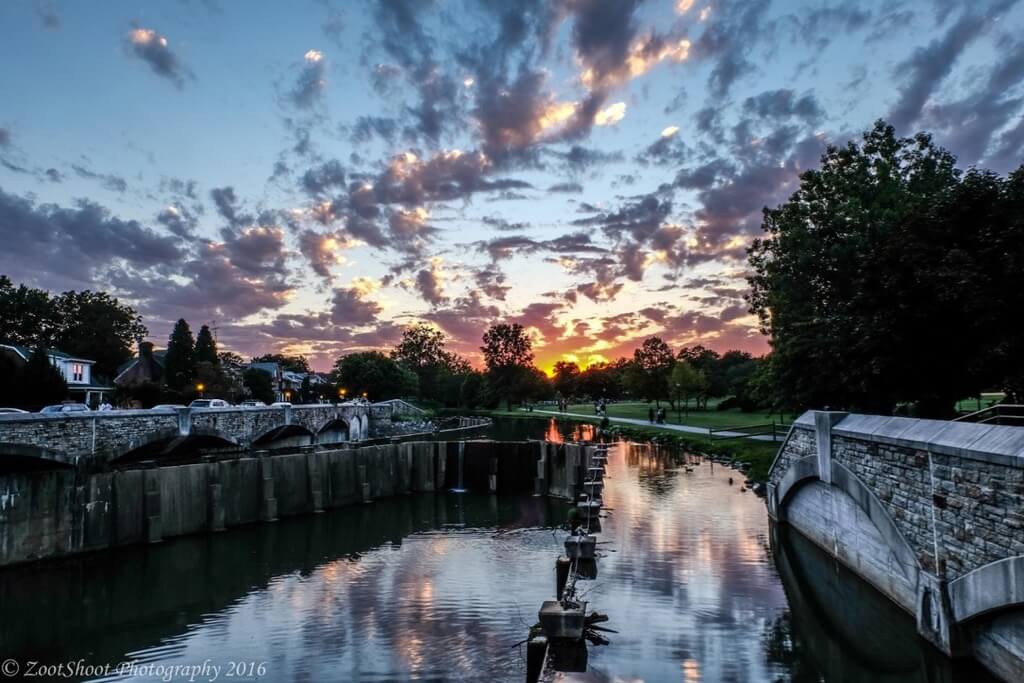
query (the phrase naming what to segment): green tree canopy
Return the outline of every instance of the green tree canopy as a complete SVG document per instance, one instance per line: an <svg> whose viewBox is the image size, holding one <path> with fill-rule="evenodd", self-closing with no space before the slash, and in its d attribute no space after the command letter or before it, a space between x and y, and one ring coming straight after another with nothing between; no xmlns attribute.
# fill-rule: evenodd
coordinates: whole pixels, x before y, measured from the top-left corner
<svg viewBox="0 0 1024 683"><path fill-rule="evenodd" d="M440 330L426 324L419 324L405 328L399 342L391 352L391 358L417 375L418 381L418 394L420 398L439 401L450 404L458 401L458 389L470 368L468 362L445 348L447 340L446 335Z"/></svg>
<svg viewBox="0 0 1024 683"><path fill-rule="evenodd" d="M857 142L825 150L820 168L802 173L800 186L787 203L763 213L766 237L755 242L749 252L752 269L750 302L773 346L773 372L779 391L788 406L841 408L880 413L890 413L899 402L914 402L920 415L949 416L956 400L996 385L1010 386L1021 373L1021 334L1005 319L1005 311L1022 310L1019 277L1024 261L1024 166L1005 180L985 170L958 171L953 155L934 145L928 134L898 139L892 127L880 121Z"/></svg>
<svg viewBox="0 0 1024 683"><path fill-rule="evenodd" d="M484 333L482 350L485 360L490 388L506 400L506 407L510 407L512 402L524 399L532 387L532 378L531 374L533 358L532 343L521 324L499 324L491 327Z"/></svg>
<svg viewBox="0 0 1024 683"><path fill-rule="evenodd" d="M675 357L670 347L659 337L654 336L645 339L641 346L634 350L633 365L631 376L631 382L634 391L638 396L650 401L672 400L669 385L669 376L675 362Z"/></svg>
<svg viewBox="0 0 1024 683"><path fill-rule="evenodd" d="M282 370L303 373L307 373L311 371L306 357L301 355L289 355L278 353L266 354L251 358L251 362L276 362L281 366Z"/></svg>
<svg viewBox="0 0 1024 683"><path fill-rule="evenodd" d="M688 415L689 401L698 396L705 390L709 380L702 371L698 370L688 361L682 360L675 363L671 371L669 382L671 394L675 400L682 404L684 410Z"/></svg>
<svg viewBox="0 0 1024 683"><path fill-rule="evenodd" d="M414 395L417 390L417 376L409 369L401 365L385 354L375 351L349 354L338 359L334 368L334 379L339 388L344 388L349 398L366 395L370 400L377 401Z"/></svg>
<svg viewBox="0 0 1024 683"><path fill-rule="evenodd" d="M196 369L195 344L191 330L187 322L183 319L179 319L172 330L164 358L165 382L170 389L179 391L191 385L195 376Z"/></svg>

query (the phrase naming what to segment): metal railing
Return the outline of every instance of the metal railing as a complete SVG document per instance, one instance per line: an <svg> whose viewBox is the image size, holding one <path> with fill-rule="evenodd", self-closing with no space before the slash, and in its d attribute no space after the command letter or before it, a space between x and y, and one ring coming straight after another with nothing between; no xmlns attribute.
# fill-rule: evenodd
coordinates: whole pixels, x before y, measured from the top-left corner
<svg viewBox="0 0 1024 683"><path fill-rule="evenodd" d="M952 421L1015 426L1024 426L1024 405L1018 404L996 404L983 409L957 417Z"/></svg>
<svg viewBox="0 0 1024 683"><path fill-rule="evenodd" d="M741 426L720 428L716 429L708 428L708 437L709 441L756 437L757 436L770 436L773 443L785 437L792 424L773 422Z"/></svg>

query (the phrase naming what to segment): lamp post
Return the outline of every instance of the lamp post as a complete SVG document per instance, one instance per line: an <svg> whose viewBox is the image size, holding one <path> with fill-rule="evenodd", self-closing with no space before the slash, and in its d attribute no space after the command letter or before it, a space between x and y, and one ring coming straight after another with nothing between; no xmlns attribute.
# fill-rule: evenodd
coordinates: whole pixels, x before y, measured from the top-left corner
<svg viewBox="0 0 1024 683"><path fill-rule="evenodd" d="M197 383L196 386L196 390L198 391L201 398L203 397L203 393L205 389L205 385L202 383Z"/></svg>

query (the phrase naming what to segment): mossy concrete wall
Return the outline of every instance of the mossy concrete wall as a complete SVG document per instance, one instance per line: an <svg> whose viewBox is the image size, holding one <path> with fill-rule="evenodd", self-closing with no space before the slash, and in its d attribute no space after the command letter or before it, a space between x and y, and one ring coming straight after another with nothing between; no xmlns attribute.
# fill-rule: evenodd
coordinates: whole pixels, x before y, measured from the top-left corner
<svg viewBox="0 0 1024 683"><path fill-rule="evenodd" d="M458 476L458 450L462 448L464 486L472 490L514 494L535 492L574 499L589 459L586 448L573 444L474 441L466 442L409 442L318 450L308 446L298 453L284 454L256 451L231 459L90 474L76 469L0 473L0 567L133 543L151 542L201 532L214 532L245 524L304 514L385 497L453 488Z"/></svg>

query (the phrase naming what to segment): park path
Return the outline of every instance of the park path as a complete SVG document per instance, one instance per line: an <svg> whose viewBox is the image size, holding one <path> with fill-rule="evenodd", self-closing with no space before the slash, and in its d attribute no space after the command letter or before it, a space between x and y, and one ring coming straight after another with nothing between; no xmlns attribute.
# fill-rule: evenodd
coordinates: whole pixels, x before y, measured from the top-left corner
<svg viewBox="0 0 1024 683"><path fill-rule="evenodd" d="M709 428L667 423L653 424L644 419L607 416L608 420L613 423L625 424L643 427L647 427L700 435L707 437L709 433ZM763 441L774 441L770 435L748 435L741 432L723 431L715 430L715 436L719 438L726 437L740 437ZM536 409L532 411L519 410L523 411L555 416L563 416L596 419L597 415Z"/></svg>

